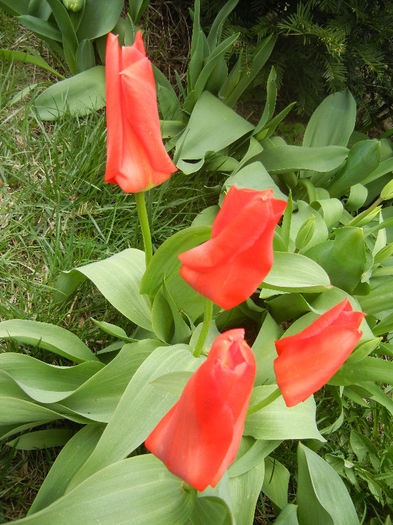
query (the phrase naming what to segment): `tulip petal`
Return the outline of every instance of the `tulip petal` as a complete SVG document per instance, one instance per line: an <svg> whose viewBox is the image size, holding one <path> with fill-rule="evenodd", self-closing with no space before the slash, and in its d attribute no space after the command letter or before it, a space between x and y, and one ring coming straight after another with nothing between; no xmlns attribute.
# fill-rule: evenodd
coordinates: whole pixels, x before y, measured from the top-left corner
<svg viewBox="0 0 393 525"><path fill-rule="evenodd" d="M292 336L285 337L275 342L278 355L274 362L274 369L277 382L287 406L291 407L305 400L324 385L338 370L348 357L362 336L362 332L358 330L365 313L352 311L348 298L323 314L315 321L301 332Z"/></svg>
<svg viewBox="0 0 393 525"><path fill-rule="evenodd" d="M236 455L244 428L244 422L255 376L255 359L251 349L244 340L244 330L231 330L216 338L206 361L200 366L187 383L180 399L164 417L146 440L145 444L148 449L164 462L169 470L200 491L204 490L209 485L215 486Z"/></svg>
<svg viewBox="0 0 393 525"><path fill-rule="evenodd" d="M106 73L107 125L108 130L107 145L107 163L105 177L106 182L118 184L126 193L144 191L167 180L171 174L177 170L168 155L162 142L161 136L154 77L151 64L146 55L140 30L138 32L133 45L128 47L120 47L118 43L118 37L112 34L108 35L106 54Z"/></svg>

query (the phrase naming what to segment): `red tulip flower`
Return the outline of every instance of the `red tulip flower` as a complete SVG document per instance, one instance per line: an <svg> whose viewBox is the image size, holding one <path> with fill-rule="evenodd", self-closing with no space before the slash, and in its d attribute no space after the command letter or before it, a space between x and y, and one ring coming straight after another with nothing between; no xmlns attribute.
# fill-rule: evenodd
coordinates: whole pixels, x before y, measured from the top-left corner
<svg viewBox="0 0 393 525"><path fill-rule="evenodd" d="M246 414L255 376L256 365L253 352L245 341L243 329L232 329L218 336L215 340L206 360L189 379L179 400L163 418L146 440L145 445L153 454L163 461L170 471L198 490L203 491L208 485L215 486L236 456L243 432Z"/></svg>
<svg viewBox="0 0 393 525"><path fill-rule="evenodd" d="M105 177L106 182L118 184L126 193L144 191L165 181L177 170L167 153L162 141L152 65L146 55L140 30L138 31L133 45L128 47L119 47L118 36L109 33L107 41L106 54L106 95L107 133L107 163Z"/></svg>
<svg viewBox="0 0 393 525"><path fill-rule="evenodd" d="M287 406L291 407L305 400L324 385L333 376L348 357L362 336L362 332L358 330L365 313L353 311L347 298L323 314L309 326L299 333L281 339L275 343L278 356L274 362L274 367L277 383Z"/></svg>
<svg viewBox="0 0 393 525"><path fill-rule="evenodd" d="M179 255L182 264L180 274L195 290L224 309L233 308L251 296L256 290L271 269L273 262L273 249L272 244L275 227L280 219L287 203L274 198L272 190L257 191L249 189L241 189L231 186L213 223L211 239L201 245Z"/></svg>

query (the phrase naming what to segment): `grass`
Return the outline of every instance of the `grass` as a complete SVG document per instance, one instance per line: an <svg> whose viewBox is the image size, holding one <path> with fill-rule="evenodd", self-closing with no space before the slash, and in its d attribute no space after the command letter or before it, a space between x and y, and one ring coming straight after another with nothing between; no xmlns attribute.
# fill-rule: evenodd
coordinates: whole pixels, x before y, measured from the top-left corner
<svg viewBox="0 0 393 525"><path fill-rule="evenodd" d="M57 123L43 123L32 114L29 97L15 104L10 105L15 94L33 82L45 83L51 79L50 75L33 66L1 62L0 67L0 127L1 131L0 162L0 320L19 318L56 323L77 333L85 342L97 341L98 328L88 319L99 312L100 319L124 325L128 322L118 318L98 292L86 285L82 286L73 302L58 306L53 301L53 285L59 272L107 257L128 247L142 247L134 197L123 193L118 186L104 183L106 155L106 128L104 111L79 120L68 117ZM183 175L175 175L166 183L151 191L148 204L155 247L159 246L169 235L188 226L201 209L217 201L217 187L209 179L208 173L197 180ZM23 516L29 507L56 454L50 450L25 452L15 450L3 444L0 449L0 521L6 521ZM40 42L15 24L14 20L2 14L0 21L1 36L0 47L30 52L39 52L53 65L53 60ZM16 344L5 345L6 350L19 350ZM102 346L106 343L105 337L100 336Z"/></svg>

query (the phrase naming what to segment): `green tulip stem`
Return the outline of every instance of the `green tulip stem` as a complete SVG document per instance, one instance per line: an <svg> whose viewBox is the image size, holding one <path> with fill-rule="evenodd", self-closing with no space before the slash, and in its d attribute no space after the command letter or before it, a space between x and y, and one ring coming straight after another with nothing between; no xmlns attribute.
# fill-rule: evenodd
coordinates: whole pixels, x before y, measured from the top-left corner
<svg viewBox="0 0 393 525"><path fill-rule="evenodd" d="M212 320L213 310L213 302L206 298L205 303L204 314L204 318L201 331L198 339L193 353L194 357L200 357L201 352L203 348L210 326Z"/></svg>
<svg viewBox="0 0 393 525"><path fill-rule="evenodd" d="M147 267L152 257L152 245L150 229L148 216L146 207L145 196L145 192L139 192L135 193L135 197L136 201L138 217L141 228L143 239L145 253L146 267Z"/></svg>
<svg viewBox="0 0 393 525"><path fill-rule="evenodd" d="M258 411L267 406L277 399L281 394L281 392L279 388L278 388L271 393L268 397L264 399L260 402L253 406L248 408L247 415L248 415L252 414Z"/></svg>

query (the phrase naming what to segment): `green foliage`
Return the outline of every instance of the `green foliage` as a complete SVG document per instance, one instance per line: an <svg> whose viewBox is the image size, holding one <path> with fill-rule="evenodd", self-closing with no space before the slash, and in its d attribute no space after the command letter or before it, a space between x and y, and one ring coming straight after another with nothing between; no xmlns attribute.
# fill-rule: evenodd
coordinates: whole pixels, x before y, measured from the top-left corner
<svg viewBox="0 0 393 525"><path fill-rule="evenodd" d="M391 93L392 73L393 10L391 2L384 0L375 2L370 0L343 2L333 2L326 0L312 0L280 2L249 2L245 0L239 3L231 18L227 31L233 30L241 32L240 42L247 52L253 48L258 40L269 35L276 35L277 41L269 62L275 65L286 102L297 100L299 112L309 114L326 95L346 87L350 88L359 104L362 126L366 129L388 118L393 101ZM202 2L204 18L208 25L212 13L222 5L222 1Z"/></svg>

